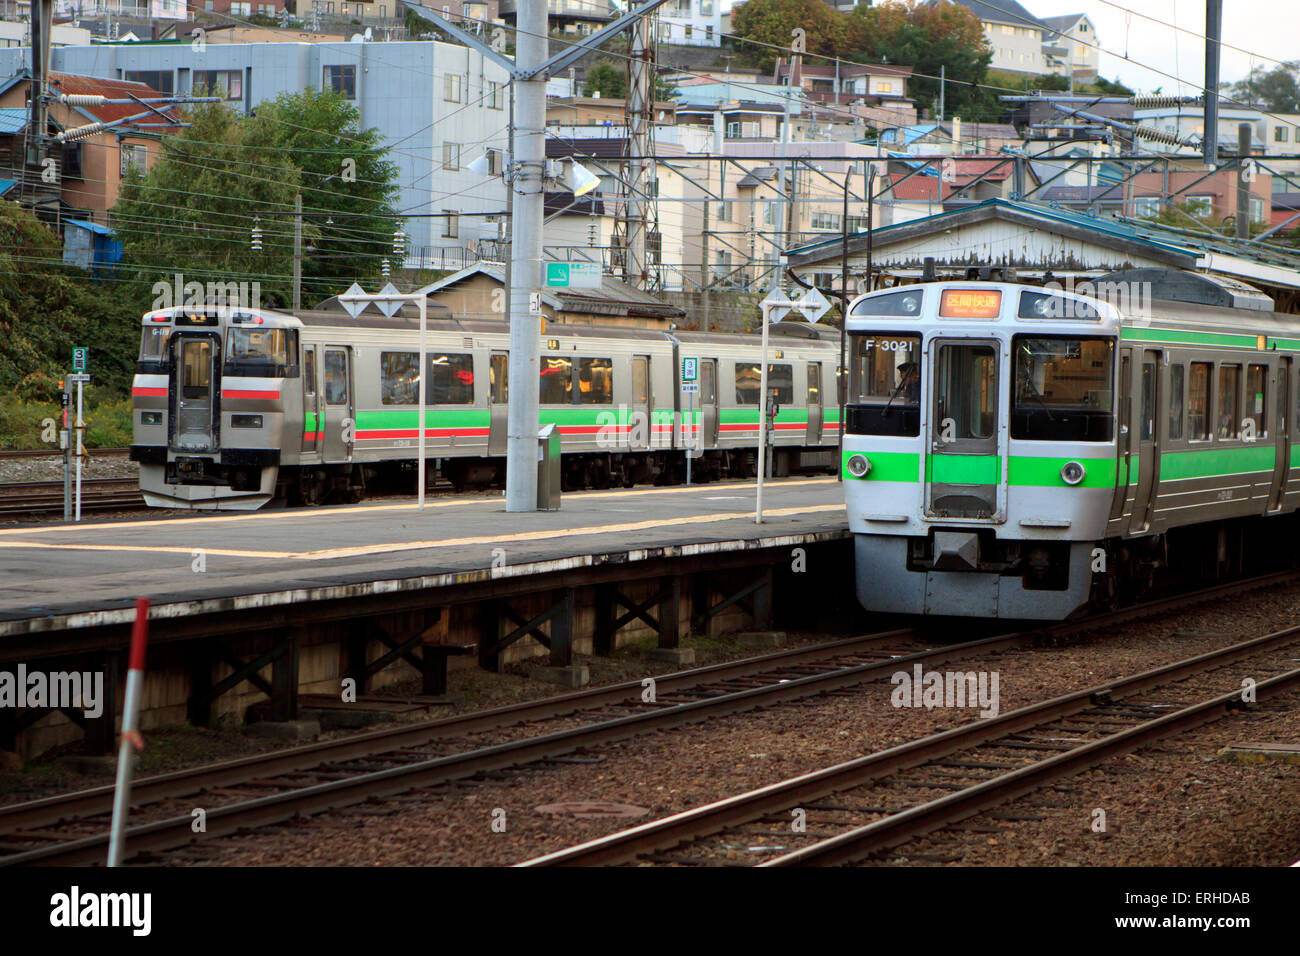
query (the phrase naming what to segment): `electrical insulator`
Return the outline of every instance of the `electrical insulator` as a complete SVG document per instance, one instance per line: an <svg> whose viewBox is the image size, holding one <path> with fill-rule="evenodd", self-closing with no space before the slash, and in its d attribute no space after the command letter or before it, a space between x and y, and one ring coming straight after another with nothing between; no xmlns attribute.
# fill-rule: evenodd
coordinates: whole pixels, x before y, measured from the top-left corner
<svg viewBox="0 0 1300 956"><path fill-rule="evenodd" d="M104 105L107 101L107 97L102 95L84 94L60 94L59 99L60 103L70 106L79 106L84 107Z"/></svg>
<svg viewBox="0 0 1300 956"><path fill-rule="evenodd" d="M258 252L262 251L262 234L260 228L260 217L257 217L251 231L251 251Z"/></svg>
<svg viewBox="0 0 1300 956"><path fill-rule="evenodd" d="M1142 138L1172 146L1181 146L1194 147L1194 144L1175 135L1155 128L1139 125L1135 125L1133 129L1134 135Z"/></svg>
<svg viewBox="0 0 1300 956"><path fill-rule="evenodd" d="M390 276L390 265L388 259L381 260L381 275L387 280Z"/></svg>
<svg viewBox="0 0 1300 956"><path fill-rule="evenodd" d="M1177 96L1146 95L1148 96L1135 96L1130 99L1135 109L1148 109L1200 105L1204 98L1200 96L1193 96L1189 97Z"/></svg>
<svg viewBox="0 0 1300 956"><path fill-rule="evenodd" d="M393 237L393 251L395 256L402 257L404 250L405 242L407 237L403 230L399 227Z"/></svg>
<svg viewBox="0 0 1300 956"><path fill-rule="evenodd" d="M594 247L597 245L598 233L598 228L596 220L593 218L589 221L588 232L588 238L589 246Z"/></svg>

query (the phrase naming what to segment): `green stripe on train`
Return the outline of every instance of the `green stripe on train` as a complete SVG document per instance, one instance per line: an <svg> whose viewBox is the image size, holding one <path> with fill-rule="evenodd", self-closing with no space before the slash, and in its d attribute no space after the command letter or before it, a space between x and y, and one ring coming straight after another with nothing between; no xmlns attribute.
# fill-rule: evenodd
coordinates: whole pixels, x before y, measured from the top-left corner
<svg viewBox="0 0 1300 956"><path fill-rule="evenodd" d="M1002 479L1002 461L1001 456L946 454L927 456L926 471L926 480L932 483L951 484L987 485L1000 483Z"/></svg>
<svg viewBox="0 0 1300 956"><path fill-rule="evenodd" d="M360 411L356 413L356 429L361 430L402 429L417 429L419 424L419 407L404 407L399 409ZM427 406L425 412L425 428L484 427L489 426L490 416L489 410L476 408L450 409L439 406Z"/></svg>
<svg viewBox="0 0 1300 956"><path fill-rule="evenodd" d="M1276 459L1276 447L1270 444L1255 446L1251 445L1222 447L1200 450L1161 453L1160 476L1162 481L1230 475L1239 475L1273 470Z"/></svg>
<svg viewBox="0 0 1300 956"><path fill-rule="evenodd" d="M1121 339L1128 341L1195 344L1204 345L1229 346L1254 350L1257 345L1256 336L1236 334L1157 329L1146 327L1126 327L1121 330Z"/></svg>
<svg viewBox="0 0 1300 956"><path fill-rule="evenodd" d="M759 419L760 409L756 406L752 408L734 409L719 409L719 421L723 424L751 424L756 426ZM775 420L781 423L806 423L808 418L807 409L791 408L782 407Z"/></svg>
<svg viewBox="0 0 1300 956"><path fill-rule="evenodd" d="M1011 456L1009 462L1009 484L1013 486L1062 487L1066 484L1061 476L1061 468L1070 461L1077 461L1085 467L1085 477L1077 487L1098 488L1114 488L1116 479L1116 461L1112 458L1090 458Z"/></svg>
<svg viewBox="0 0 1300 956"><path fill-rule="evenodd" d="M874 452L864 453L845 450L842 454L842 473L846 479L901 482L915 482L919 481L920 463L919 453L892 452ZM871 471L861 479L849 473L847 469L847 459L855 454L865 454L872 466Z"/></svg>

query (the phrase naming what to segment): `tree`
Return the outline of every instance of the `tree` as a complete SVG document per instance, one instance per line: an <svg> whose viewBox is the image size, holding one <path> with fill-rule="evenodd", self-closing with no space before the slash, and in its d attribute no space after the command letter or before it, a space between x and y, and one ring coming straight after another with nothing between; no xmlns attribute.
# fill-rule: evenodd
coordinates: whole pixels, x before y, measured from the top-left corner
<svg viewBox="0 0 1300 956"><path fill-rule="evenodd" d="M111 216L129 266L170 283L174 273L183 273L188 281L260 281L263 303L288 302L292 259L292 213L300 174L287 154L246 143L244 119L222 104L198 104L187 113L188 128L161 140L161 155L143 178L134 168L128 170ZM251 236L255 223L261 229L262 251L251 249Z"/></svg>
<svg viewBox="0 0 1300 956"><path fill-rule="evenodd" d="M860 22L865 40L858 58L868 61L912 66L914 73L909 83L910 96L921 106L937 113L941 67L946 71L945 111L949 116L960 115L967 120L988 121L999 120L1004 112L994 92L984 87L992 54L979 19L970 9L959 4L918 5L901 2L889 2L876 6L856 6L851 15Z"/></svg>
<svg viewBox="0 0 1300 956"><path fill-rule="evenodd" d="M597 94L606 98L625 98L627 90L627 81L626 72L607 59L601 59L587 70L584 82L583 92L587 97Z"/></svg>
<svg viewBox="0 0 1300 956"><path fill-rule="evenodd" d="M1300 61L1289 61L1278 65L1269 71L1260 66L1255 67L1245 79L1232 84L1224 84L1233 99L1250 104L1258 104L1268 112L1281 113L1300 113Z"/></svg>
<svg viewBox="0 0 1300 956"><path fill-rule="evenodd" d="M304 303L328 297L356 279L379 274L381 261L394 258L394 237L400 221L396 213L398 167L387 159L388 149L381 147L378 129L361 129L359 110L336 92L311 89L296 93L283 93L270 103L262 104L248 124L245 142L271 148L292 160L299 171L305 221L312 223L315 248L303 266Z"/></svg>
<svg viewBox="0 0 1300 956"><path fill-rule="evenodd" d="M847 58L866 43L863 22L848 14L839 12L822 0L749 0L733 10L732 31L736 36L763 46L741 45L747 50L746 59L762 71L772 70L777 56L790 56L793 32L797 27L805 31L806 53L810 55Z"/></svg>
<svg viewBox="0 0 1300 956"><path fill-rule="evenodd" d="M284 308L292 302L294 196L303 195L303 303L336 293L352 281L366 282L379 275L381 261L394 256L394 235L400 222L395 213L397 167L388 161L377 131L360 129L358 111L336 92L310 90L279 95L248 120L221 104L201 104L188 113L189 128L162 140L161 154L145 177L129 172L111 217L124 247L126 266L138 276L171 282L176 271L199 282L259 282L262 304ZM253 250L253 229L259 230L261 250Z"/></svg>
<svg viewBox="0 0 1300 956"><path fill-rule="evenodd" d="M144 309L118 295L112 280L95 286L79 270L63 265L59 238L42 223L13 203L0 203L0 392L31 398L49 398L50 387L66 372L73 346L90 345L95 382L120 392L130 385L140 334L140 319Z"/></svg>

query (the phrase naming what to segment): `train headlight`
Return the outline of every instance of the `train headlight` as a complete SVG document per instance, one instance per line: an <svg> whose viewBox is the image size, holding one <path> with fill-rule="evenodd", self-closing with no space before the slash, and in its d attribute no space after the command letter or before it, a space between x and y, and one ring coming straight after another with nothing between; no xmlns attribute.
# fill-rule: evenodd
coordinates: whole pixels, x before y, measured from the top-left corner
<svg viewBox="0 0 1300 956"><path fill-rule="evenodd" d="M860 454L854 454L848 458L846 465L849 473L856 478L864 478L871 470L871 463L866 457Z"/></svg>
<svg viewBox="0 0 1300 956"><path fill-rule="evenodd" d="M1062 466L1060 473L1062 480L1069 485L1076 486L1080 484L1086 477L1086 470L1082 464L1076 461L1071 461Z"/></svg>

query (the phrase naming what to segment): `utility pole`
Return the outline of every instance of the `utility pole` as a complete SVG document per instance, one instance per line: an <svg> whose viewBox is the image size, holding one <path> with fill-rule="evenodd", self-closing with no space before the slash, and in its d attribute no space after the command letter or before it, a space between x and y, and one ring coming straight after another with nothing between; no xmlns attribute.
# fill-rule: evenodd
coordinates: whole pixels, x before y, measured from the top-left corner
<svg viewBox="0 0 1300 956"><path fill-rule="evenodd" d="M938 107L938 123L942 124L945 118L946 102L946 64L941 64L940 71L940 85Z"/></svg>
<svg viewBox="0 0 1300 956"><path fill-rule="evenodd" d="M510 271L510 336L506 502L506 512L534 511L537 507L537 434L539 418L541 307L540 303L545 155L546 73L540 71L529 77L515 77L516 101L515 124L512 130L513 167L510 188L514 194ZM521 0L518 5L515 67L522 75L542 69L547 58L547 0Z"/></svg>
<svg viewBox="0 0 1300 956"><path fill-rule="evenodd" d="M1247 170L1250 160L1252 141L1252 128L1250 123L1240 123L1238 129L1238 152L1235 232L1237 239L1250 239L1250 217L1251 177L1248 178Z"/></svg>
<svg viewBox="0 0 1300 956"><path fill-rule="evenodd" d="M649 278L648 246L649 218L649 198L655 178L652 133L655 62L650 17L640 18L632 27L629 67L628 93L625 106L628 129L628 150L627 201L623 204L625 248L624 263L624 281L635 288L645 289Z"/></svg>
<svg viewBox="0 0 1300 956"><path fill-rule="evenodd" d="M34 183L43 183L44 165L46 157L48 126L46 95L48 90L50 66L50 35L52 27L53 0L33 0L34 11L30 24L32 36L31 40L32 74L29 92L29 134L26 160L29 181L34 174Z"/></svg>
<svg viewBox="0 0 1300 956"><path fill-rule="evenodd" d="M302 216L302 197L300 192L295 195L295 211L293 261L293 308L295 312L301 309L302 242L303 221Z"/></svg>
<svg viewBox="0 0 1300 956"><path fill-rule="evenodd" d="M543 205L546 170L545 145L545 82L625 29L637 27L666 0L648 0L620 15L599 30L548 59L546 0L520 0L517 16L515 57L512 62L499 50L427 7L408 2L405 9L433 23L438 29L495 62L511 76L515 121L512 125L511 162L508 174L513 219L509 271L510 344L506 489L506 512L537 511L537 446L541 336L541 265L543 245ZM647 45L649 32L641 32L641 44Z"/></svg>
<svg viewBox="0 0 1300 956"><path fill-rule="evenodd" d="M1222 27L1222 0L1206 0L1206 31L1204 84L1203 151L1204 164L1212 166L1217 165L1218 147L1218 96L1220 69L1220 43Z"/></svg>

